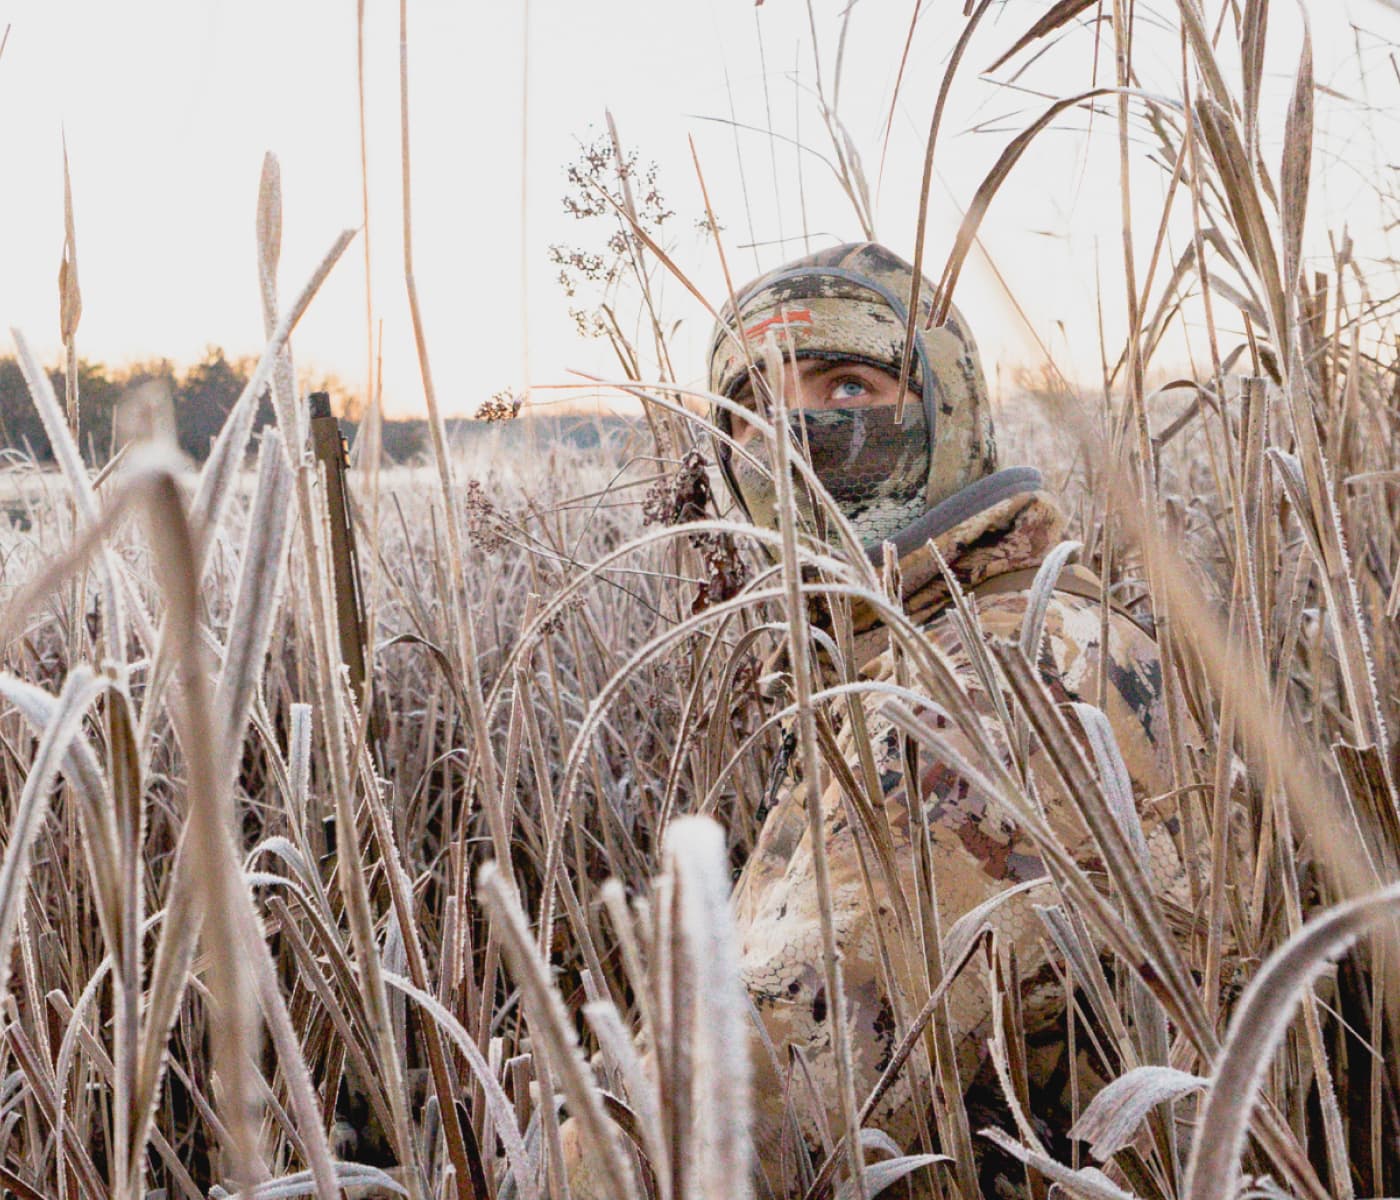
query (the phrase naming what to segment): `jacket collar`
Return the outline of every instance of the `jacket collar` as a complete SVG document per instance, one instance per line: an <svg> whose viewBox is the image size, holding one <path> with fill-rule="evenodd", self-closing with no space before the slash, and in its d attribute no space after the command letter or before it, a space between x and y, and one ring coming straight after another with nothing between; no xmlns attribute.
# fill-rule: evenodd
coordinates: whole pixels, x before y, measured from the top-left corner
<svg viewBox="0 0 1400 1200"><path fill-rule="evenodd" d="M998 471L979 479L938 503L889 540L901 560L912 553L925 549L929 539L938 539L984 510L1013 497L1043 490L1043 479L1039 469L1023 466ZM867 550L868 556L877 567L883 562L883 545L876 545Z"/></svg>
<svg viewBox="0 0 1400 1200"><path fill-rule="evenodd" d="M1040 471L1022 466L1001 471L975 482L937 505L895 539L900 572L900 595L906 614L921 627L935 618L950 602L948 586L928 543L932 542L965 592L1002 574L1038 566L1061 537L1067 521L1055 498L1044 490ZM885 629L877 614L862 602L855 603L852 612L856 637L857 662L863 664L884 650L887 640ZM872 558L879 562L879 547L872 551Z"/></svg>

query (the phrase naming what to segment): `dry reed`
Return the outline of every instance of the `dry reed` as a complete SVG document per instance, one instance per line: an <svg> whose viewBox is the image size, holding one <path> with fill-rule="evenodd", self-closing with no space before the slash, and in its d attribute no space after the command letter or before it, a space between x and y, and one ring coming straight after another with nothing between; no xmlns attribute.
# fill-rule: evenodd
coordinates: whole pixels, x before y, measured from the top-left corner
<svg viewBox="0 0 1400 1200"><path fill-rule="evenodd" d="M216 1186L331 1200L346 1189L467 1198L563 1196L564 1141L575 1135L621 1197L767 1196L779 1172L812 1200L914 1186L933 1196L976 1195L975 1146L1025 1163L1025 1194L1093 1197L1378 1196L1400 1185L1394 909L1400 845L1394 740L1400 677L1395 346L1388 316L1345 243L1328 271L1303 271L1317 86L1307 34L1292 59L1265 39L1269 0L1207 11L1188 0L1166 12L1182 58L1180 95L1146 95L1133 59L1134 5L1062 0L1029 22L993 72L1107 7L1115 83L1048 100L994 163L945 259L935 301L947 303L984 216L1034 140L1066 113L1110 102L1121 171L1125 345L1107 353L1098 404L1053 375L1041 400L1079 435L1082 468L1068 486L1075 531L1039 573L1018 642L983 648L975 602L954 589L953 621L1006 730L1009 757L994 746L960 681L907 617L783 429L783 395L771 420L727 406L766 439L780 489L808 488L830 519L824 545L786 502L780 531L757 531L678 502L685 452L713 444L673 366L655 278L671 272L711 316L726 297L704 297L637 203L619 130L608 120L614 177L592 180L645 318L646 352L607 326L646 421L590 459L557 446L540 465L453 454L437 404L413 275L406 4L400 6L405 276L434 441L428 467L366 474L367 583L377 642L372 693L355 695L338 660L323 484L308 457L288 335L352 236L343 234L290 308L277 298L281 200L276 159L265 160L256 218L266 351L195 481L159 446L129 455L99 488L76 448L78 395L60 400L22 337L15 344L59 467L29 531L0 526L0 780L6 835L0 871L0 1185L22 1196L203 1196ZM895 960L919 965L897 1002L898 1048L870 1095L856 1093L828 898L820 899L841 1127L749 1172L750 1021L724 898L731 871L752 851L789 727L805 778L838 780L862 849L861 886L895 899L878 949L892 995ZM1025 1111L1027 1045L1012 962L989 951L988 923L1003 896L941 929L927 838L911 879L897 878L879 774L859 732L877 710L1018 820L1047 863L1035 898L1069 1002L1066 1035L1098 1056L1108 1085L1080 1105L1067 1159ZM1109 598L1152 613L1159 631L1183 849L1203 861L1186 913L1153 892L1127 771L1099 708L1059 708L1034 670L1051 583L1072 554L1099 568ZM953 978L981 970L995 1007L990 1052L1009 1115L1005 1129L975 1129L941 1014ZM876 219L856 144L840 121L842 24L834 73L814 79L838 183L867 232ZM1104 876L1091 876L1060 843L1035 802L1034 749L1093 834ZM963 60L984 44L986 3L970 5L929 123L915 256L933 247L924 225L944 101ZM890 681L860 678L846 606L857 599L884 617L895 649ZM906 1075L925 1108L916 1145L896 1146L867 1123L881 1096ZM1196 377L1151 392L1165 330L1191 311ZM1260 151L1266 66L1294 77L1278 169ZM71 190L65 187L63 330L71 390L79 305ZM1129 189L1134 139L1148 138L1169 179L1159 211ZM244 470L257 399L270 386L278 422ZM774 701L761 664L783 649L794 695ZM933 705L973 750L963 755L921 718ZM794 1114L814 1104L799 1070L782 1065ZM856 762L836 751L837 724L856 730ZM369 705L385 714L377 756L367 737ZM834 614L829 631L807 625L814 600ZM820 812L808 812L822 886ZM1168 421L1161 406L1184 392L1190 405Z"/></svg>

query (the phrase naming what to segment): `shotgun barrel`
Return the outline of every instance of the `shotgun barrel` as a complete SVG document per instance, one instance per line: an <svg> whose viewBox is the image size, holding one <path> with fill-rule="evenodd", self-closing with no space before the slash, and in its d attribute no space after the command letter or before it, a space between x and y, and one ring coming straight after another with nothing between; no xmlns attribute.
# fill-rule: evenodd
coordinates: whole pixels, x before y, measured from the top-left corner
<svg viewBox="0 0 1400 1200"><path fill-rule="evenodd" d="M379 762L377 730L372 699L367 689L368 653L368 635L354 528L346 483L348 448L338 421L332 412L328 393L319 390L309 395L311 448L318 466L323 467L329 517L332 575L341 659L349 671L350 680L362 712L368 703L368 738L371 755Z"/></svg>

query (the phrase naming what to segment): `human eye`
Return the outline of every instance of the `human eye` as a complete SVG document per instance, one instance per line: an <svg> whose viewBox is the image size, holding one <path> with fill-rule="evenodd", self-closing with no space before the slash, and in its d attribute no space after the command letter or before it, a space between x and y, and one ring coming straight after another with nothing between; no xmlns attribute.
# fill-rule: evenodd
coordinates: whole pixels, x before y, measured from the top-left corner
<svg viewBox="0 0 1400 1200"><path fill-rule="evenodd" d="M841 401L850 401L864 399L868 394L867 384L857 376L845 376L834 381L831 392L832 398Z"/></svg>

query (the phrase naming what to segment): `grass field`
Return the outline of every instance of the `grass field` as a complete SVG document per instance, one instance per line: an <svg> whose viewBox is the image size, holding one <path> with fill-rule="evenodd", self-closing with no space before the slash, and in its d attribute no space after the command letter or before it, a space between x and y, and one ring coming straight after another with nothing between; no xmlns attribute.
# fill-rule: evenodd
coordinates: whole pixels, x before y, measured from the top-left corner
<svg viewBox="0 0 1400 1200"><path fill-rule="evenodd" d="M764 692L764 662L788 643L793 596L822 587L879 593L873 570L813 546L771 557L715 498L710 437L674 381L634 379L648 417L593 452L543 444L528 455L434 453L414 468L350 472L374 651L369 709L341 667L322 481L305 453L285 336L316 282L288 309L268 293L269 350L207 463L197 472L152 441L96 479L66 433L70 417L19 339L19 353L59 461L47 472L19 461L0 470L0 991L0 1191L22 1197L194 1197L262 1185L261 1195L563 1196L558 1095L626 1198L749 1195L744 994L725 966L735 936L722 900L754 842L790 698ZM991 1135L1027 1164L1023 1195L1091 1198L1378 1197L1400 1190L1400 976L1399 636L1399 367L1391 309L1343 240L1326 268L1302 257L1315 91L1308 54L1262 41L1267 0L1221 9L1218 38L1193 0L1172 7L1191 92L1143 105L1130 87L1130 4L1104 2L1119 88L1096 98L1104 137L1147 139L1172 179L1166 207L1191 233L1169 251L1167 213L1124 204L1129 229L1158 232L1146 257L1124 238L1129 341L1106 352L1103 385L1089 395L1053 374L1001 410L1002 462L1037 461L1065 496L1082 559L1156 624L1174 722L1172 758L1188 853L1204 865L1187 928L1172 926L1130 858L1105 850L1103 875L1057 878L1053 903L1092 951L1070 965L1078 1037L1097 1037L1110 1082L1086 1113L1073 1161L1050 1160L1025 1121ZM1281 164L1254 152L1264 64L1296 77ZM972 1199L958 1164L925 1164L889 1190ZM833 1128L807 1193L857 1194ZM891 1148L865 1138L867 1186L935 1145ZM276 175L265 177L260 224L264 278L276 267ZM1190 371L1159 360L1160 331L1189 313ZM253 401L270 382L279 418L246 464ZM933 664L908 655L909 687L959 711ZM1033 809L1033 781L1004 772L998 795L1016 811ZM939 287L950 287L985 204L974 202ZM648 272L665 268L647 235L628 229L627 254ZM1083 811L1107 813L1115 780L1090 772ZM999 1044L1010 1065L1027 1054L1013 1008ZM1039 694L1007 678L1008 713L1018 722ZM819 690L808 706L849 716L851 699ZM1094 5L1052 6L1042 37ZM944 1121L969 1123L960 1096L945 1094ZM985 191L1021 186L1008 159ZM905 703L875 687L866 708Z"/></svg>

